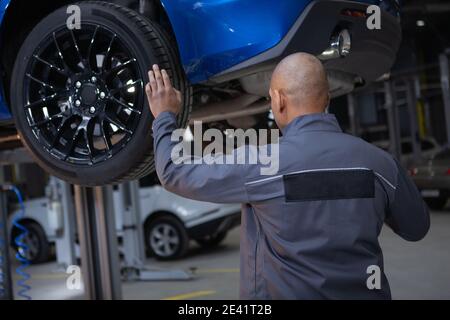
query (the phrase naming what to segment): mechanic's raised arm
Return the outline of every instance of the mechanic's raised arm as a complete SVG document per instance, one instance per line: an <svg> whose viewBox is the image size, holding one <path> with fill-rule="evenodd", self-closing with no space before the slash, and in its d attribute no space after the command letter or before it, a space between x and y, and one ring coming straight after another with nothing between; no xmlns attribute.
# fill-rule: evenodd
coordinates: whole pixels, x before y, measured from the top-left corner
<svg viewBox="0 0 450 320"><path fill-rule="evenodd" d="M171 137L174 130L178 129L176 116L181 110L182 94L172 86L170 79L166 70L160 70L156 64L149 73L149 83L146 87L150 108L155 118L153 126L156 171L162 184L167 190L184 197L196 200L221 203L242 203L249 202L245 188L245 176L246 170L245 165L191 164L175 164L172 160L172 150L179 142L172 141Z"/></svg>

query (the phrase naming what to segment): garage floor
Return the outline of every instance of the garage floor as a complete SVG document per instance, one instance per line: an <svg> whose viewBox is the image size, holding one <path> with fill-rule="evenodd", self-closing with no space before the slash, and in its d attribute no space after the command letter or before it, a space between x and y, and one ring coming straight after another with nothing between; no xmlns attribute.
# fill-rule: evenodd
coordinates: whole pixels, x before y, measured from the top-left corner
<svg viewBox="0 0 450 320"><path fill-rule="evenodd" d="M450 299L450 234L450 207L444 212L433 212L432 217L432 226L429 235L422 241L418 243L409 243L401 239L391 232L388 228L384 228L381 239L381 243L384 250L386 271L391 284L393 299ZM123 295L125 299L237 299L239 288L239 230L235 229L220 247L209 251L202 250L194 244L190 253L186 259L176 262L156 262L149 259L148 264L157 267L172 269L182 269L194 272L196 278L190 281L164 282L132 282L123 284ZM52 263L30 267L29 271L32 276L30 283L32 287L30 294L35 299L79 299L83 297L80 291L67 291L65 284L67 276Z"/></svg>

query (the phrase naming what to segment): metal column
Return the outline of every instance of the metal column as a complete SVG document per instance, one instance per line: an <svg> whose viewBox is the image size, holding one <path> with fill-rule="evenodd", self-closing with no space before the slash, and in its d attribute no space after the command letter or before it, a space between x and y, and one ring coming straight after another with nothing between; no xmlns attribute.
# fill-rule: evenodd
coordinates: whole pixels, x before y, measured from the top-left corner
<svg viewBox="0 0 450 320"><path fill-rule="evenodd" d="M355 94L351 93L347 95L347 99L348 111L350 123L350 130L351 134L355 136L359 136L360 131L359 128L358 114L356 108L357 108L355 98Z"/></svg>
<svg viewBox="0 0 450 320"><path fill-rule="evenodd" d="M117 300L122 298L119 259L115 222L112 187L104 187L88 188L75 186L75 204L77 219L83 278L86 298L92 300Z"/></svg>
<svg viewBox="0 0 450 320"><path fill-rule="evenodd" d="M58 264L66 268L72 265L76 265L75 244L75 233L76 225L75 212L71 184L54 177L50 177L50 191L49 197L52 202L60 203L61 207L62 220L62 227L55 242L57 260Z"/></svg>
<svg viewBox="0 0 450 320"><path fill-rule="evenodd" d="M447 138L447 143L450 144L450 81L449 76L450 78L449 60L447 54L441 54L439 58L440 64L441 78L441 82L443 97L445 117L446 124Z"/></svg>
<svg viewBox="0 0 450 320"><path fill-rule="evenodd" d="M9 246L8 219L7 210L6 193L1 191L0 196L0 269L0 300L12 300L14 297L12 285L12 281L10 265Z"/></svg>
<svg viewBox="0 0 450 320"><path fill-rule="evenodd" d="M417 99L414 87L414 83L410 80L405 80L405 84L407 92L406 91L407 97L407 104L409 117L410 131L411 140L412 144L413 158L416 163L419 159L421 154L420 137L418 124L417 105Z"/></svg>
<svg viewBox="0 0 450 320"><path fill-rule="evenodd" d="M387 111L388 125L389 129L390 147L390 153L400 160L401 154L400 135L400 131L398 117L398 112L396 104L396 98L394 90L394 83L391 81L386 81L384 84L385 102L385 106Z"/></svg>
<svg viewBox="0 0 450 320"><path fill-rule="evenodd" d="M124 207L123 210L123 249L126 254L124 256L124 260L125 268L129 268L135 266L143 266L145 258L145 253L143 231L141 217L141 209L139 193L139 182L137 181L122 184L120 187Z"/></svg>
<svg viewBox="0 0 450 320"><path fill-rule="evenodd" d="M124 183L118 188L121 195L121 203L123 218L123 241L124 263L122 270L122 274L124 275L126 280L152 281L187 280L192 280L192 275L182 270L173 270L154 268L149 267L144 265L145 259L145 251L141 210L139 181Z"/></svg>

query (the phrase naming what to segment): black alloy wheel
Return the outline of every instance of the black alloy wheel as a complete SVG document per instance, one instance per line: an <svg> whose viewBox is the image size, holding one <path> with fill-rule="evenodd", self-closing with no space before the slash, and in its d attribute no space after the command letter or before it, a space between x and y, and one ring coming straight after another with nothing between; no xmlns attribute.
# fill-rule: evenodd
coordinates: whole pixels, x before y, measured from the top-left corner
<svg viewBox="0 0 450 320"><path fill-rule="evenodd" d="M179 117L179 126L186 126L191 104L191 90L186 80L178 58L176 46L159 26L129 9L110 3L89 1L78 4L82 11L81 29L70 30L66 24L67 15L64 7L59 9L39 23L26 40L18 56L13 75L11 90L12 105L17 127L24 143L40 164L52 174L75 184L90 186L119 183L123 181L140 178L154 171L153 158L152 117L145 94L145 85L148 81L147 72L155 62L167 70L174 84L183 94L183 111Z"/></svg>

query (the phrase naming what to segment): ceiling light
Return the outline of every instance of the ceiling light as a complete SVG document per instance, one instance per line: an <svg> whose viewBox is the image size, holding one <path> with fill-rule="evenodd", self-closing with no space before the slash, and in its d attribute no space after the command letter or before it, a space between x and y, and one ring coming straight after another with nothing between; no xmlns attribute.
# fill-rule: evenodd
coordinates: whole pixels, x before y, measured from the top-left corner
<svg viewBox="0 0 450 320"><path fill-rule="evenodd" d="M420 27L424 27L425 25L425 21L423 20L417 20L416 23L417 26Z"/></svg>

